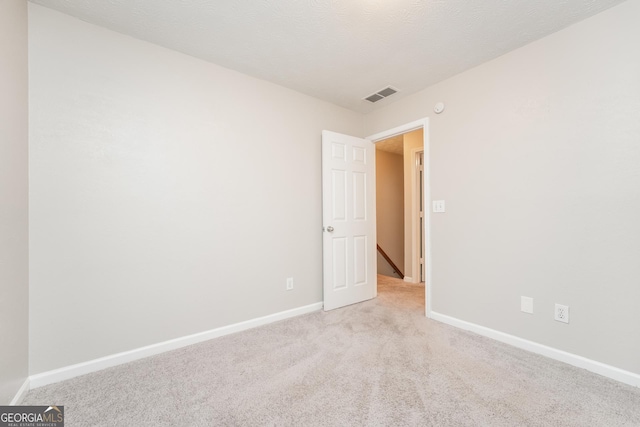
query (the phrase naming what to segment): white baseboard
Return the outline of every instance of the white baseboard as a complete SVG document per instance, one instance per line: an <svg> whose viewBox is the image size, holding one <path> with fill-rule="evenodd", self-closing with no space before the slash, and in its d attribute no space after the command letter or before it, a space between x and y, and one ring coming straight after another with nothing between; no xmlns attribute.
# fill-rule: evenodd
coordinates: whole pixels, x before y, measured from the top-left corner
<svg viewBox="0 0 640 427"><path fill-rule="evenodd" d="M30 382L29 378L27 378L22 385L10 403L11 406L17 406L21 404L23 400L30 388Z"/></svg>
<svg viewBox="0 0 640 427"><path fill-rule="evenodd" d="M431 316L432 319L455 327L473 332L519 348L557 360L595 373L632 386L640 387L640 374L638 374L580 356L505 333L472 323L432 311Z"/></svg>
<svg viewBox="0 0 640 427"><path fill-rule="evenodd" d="M115 354L57 369L34 375L29 378L30 388L36 388L104 369L191 345L219 337L305 314L323 309L323 303L319 302L305 306L242 322L178 338L155 344Z"/></svg>
<svg viewBox="0 0 640 427"><path fill-rule="evenodd" d="M406 282L413 283L413 281L412 277L406 276L404 278L405 283Z"/></svg>

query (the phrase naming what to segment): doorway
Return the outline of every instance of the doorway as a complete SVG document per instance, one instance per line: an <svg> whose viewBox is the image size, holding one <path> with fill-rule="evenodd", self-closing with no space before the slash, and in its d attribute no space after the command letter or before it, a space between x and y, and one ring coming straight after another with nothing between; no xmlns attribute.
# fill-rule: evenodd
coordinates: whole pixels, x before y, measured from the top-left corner
<svg viewBox="0 0 640 427"><path fill-rule="evenodd" d="M431 261L430 238L430 212L427 208L427 204L430 199L429 166L429 138L428 117L366 137L375 144L394 137L407 134L422 128L422 146L413 146L409 151L407 161L412 164L410 181L413 188L408 190L411 201L409 216L409 222L406 226L413 230L410 234L415 237L410 244L410 252L417 262L405 263L408 267L410 265L411 282L425 281L425 313L427 317L431 317Z"/></svg>
<svg viewBox="0 0 640 427"><path fill-rule="evenodd" d="M378 274L402 279L406 282L415 284L423 282L423 230L422 226L423 198L423 129L421 128L410 132L379 141L374 145L376 153L376 222L378 253Z"/></svg>

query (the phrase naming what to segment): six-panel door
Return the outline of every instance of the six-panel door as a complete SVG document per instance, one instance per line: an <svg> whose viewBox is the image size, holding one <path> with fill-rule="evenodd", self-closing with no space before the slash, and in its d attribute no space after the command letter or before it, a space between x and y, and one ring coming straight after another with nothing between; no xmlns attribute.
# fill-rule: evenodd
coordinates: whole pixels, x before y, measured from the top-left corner
<svg viewBox="0 0 640 427"><path fill-rule="evenodd" d="M324 309L329 310L373 298L375 294L376 286L375 185L375 153L372 141L327 131L323 131L322 139L323 209L323 267Z"/></svg>

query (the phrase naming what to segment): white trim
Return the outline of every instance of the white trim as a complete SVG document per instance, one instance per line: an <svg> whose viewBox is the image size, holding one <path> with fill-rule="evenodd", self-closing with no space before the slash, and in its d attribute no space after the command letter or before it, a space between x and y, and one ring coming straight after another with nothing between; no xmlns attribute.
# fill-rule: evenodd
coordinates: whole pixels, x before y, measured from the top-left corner
<svg viewBox="0 0 640 427"><path fill-rule="evenodd" d="M432 318L432 306L431 302L432 288L431 280L432 276L431 272L432 268L431 255L431 210L428 209L431 199L430 180L430 153L429 130L429 119L427 117L378 133L372 135L365 138L375 142L422 128L423 130L423 147L424 151L423 166L424 188L424 202L425 206L423 206L425 226L424 232L425 256L425 268L427 269L425 277L425 313L427 318Z"/></svg>
<svg viewBox="0 0 640 427"><path fill-rule="evenodd" d="M22 385L10 403L10 406L16 406L21 404L28 391L30 390L30 382L29 378L26 378Z"/></svg>
<svg viewBox="0 0 640 427"><path fill-rule="evenodd" d="M381 140L389 138L416 130L421 128L428 129L428 118L424 118L381 132L372 135L365 138L368 139L375 143Z"/></svg>
<svg viewBox="0 0 640 427"><path fill-rule="evenodd" d="M413 278L409 276L404 276L404 281L410 283L414 283L413 280Z"/></svg>
<svg viewBox="0 0 640 427"><path fill-rule="evenodd" d="M431 316L432 319L455 327L473 332L513 346L522 349L556 360L566 363L635 387L640 387L640 374L638 374L567 352L502 332L432 311Z"/></svg>
<svg viewBox="0 0 640 427"><path fill-rule="evenodd" d="M131 350L57 369L34 375L29 378L31 389L36 388L104 369L144 358L216 338L286 319L321 310L323 305L321 301L313 304L249 320L178 338Z"/></svg>
<svg viewBox="0 0 640 427"><path fill-rule="evenodd" d="M420 254L422 250L420 247L420 239L416 237L420 232L420 218L418 212L418 206L420 198L420 187L418 184L418 164L417 166L418 153L423 153L423 164L424 162L424 147L412 148L410 156L412 161L411 176L411 195L412 193L411 202L411 236L410 236L412 244L412 269L411 273L413 277L417 278L414 283L421 283L420 266ZM424 189L424 167L423 169L423 191ZM424 214L424 197L423 199L423 216ZM424 241L424 236L422 240Z"/></svg>
<svg viewBox="0 0 640 427"><path fill-rule="evenodd" d="M432 256L431 237L432 233L431 226L431 211L429 208L431 201L431 186L430 163L430 135L428 118L425 122L423 133L423 175L424 183L423 187L424 193L423 201L424 239L424 263L426 271L425 276L425 296L426 318L432 318Z"/></svg>

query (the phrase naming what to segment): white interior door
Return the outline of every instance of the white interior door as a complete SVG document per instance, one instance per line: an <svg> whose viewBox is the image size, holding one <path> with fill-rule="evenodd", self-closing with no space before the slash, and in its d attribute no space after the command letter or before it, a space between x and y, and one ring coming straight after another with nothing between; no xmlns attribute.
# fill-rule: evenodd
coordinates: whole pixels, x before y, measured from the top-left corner
<svg viewBox="0 0 640 427"><path fill-rule="evenodd" d="M330 310L374 298L377 288L375 194L375 152L373 144L370 140L358 138L333 132L323 131L322 136L323 223L323 272L324 310Z"/></svg>

